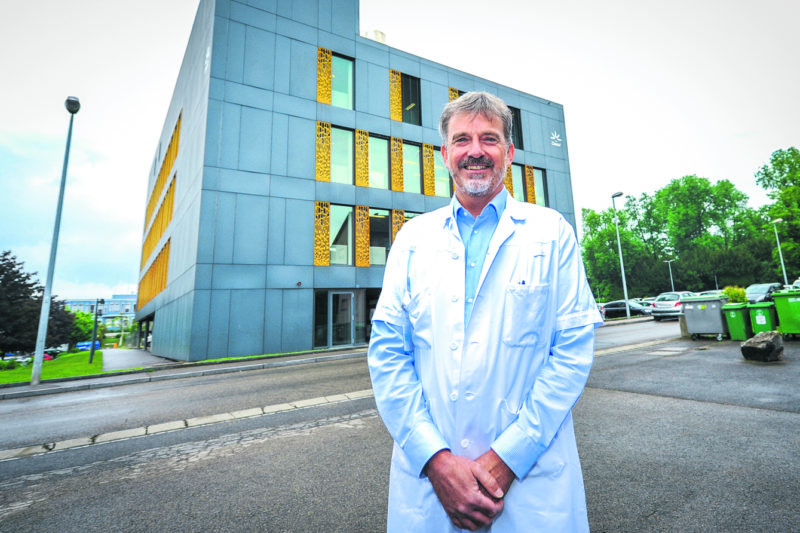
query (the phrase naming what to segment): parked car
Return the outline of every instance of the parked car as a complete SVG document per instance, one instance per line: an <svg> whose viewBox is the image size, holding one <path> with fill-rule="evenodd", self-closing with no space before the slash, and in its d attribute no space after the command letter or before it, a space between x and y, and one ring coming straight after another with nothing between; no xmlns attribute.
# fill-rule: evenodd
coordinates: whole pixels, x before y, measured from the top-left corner
<svg viewBox="0 0 800 533"><path fill-rule="evenodd" d="M626 311L625 300L619 300L601 304L600 303L601 312L606 319L612 318L625 317L627 316ZM649 315L649 309L633 299L629 300L630 316L638 316Z"/></svg>
<svg viewBox="0 0 800 533"><path fill-rule="evenodd" d="M687 297L695 296L695 293L688 291L682 291L678 292L667 292L659 294L656 298L652 310L652 317L657 321L668 318L678 318L682 311L682 304L681 299Z"/></svg>
<svg viewBox="0 0 800 533"><path fill-rule="evenodd" d="M720 297L724 296L724 292L725 291L716 289L717 290L712 290L702 291L696 294L698 296L716 297Z"/></svg>
<svg viewBox="0 0 800 533"><path fill-rule="evenodd" d="M745 291L747 300L751 303L763 302L772 300L772 293L783 288L783 284L775 282L776 283L763 283L753 284L747 287Z"/></svg>

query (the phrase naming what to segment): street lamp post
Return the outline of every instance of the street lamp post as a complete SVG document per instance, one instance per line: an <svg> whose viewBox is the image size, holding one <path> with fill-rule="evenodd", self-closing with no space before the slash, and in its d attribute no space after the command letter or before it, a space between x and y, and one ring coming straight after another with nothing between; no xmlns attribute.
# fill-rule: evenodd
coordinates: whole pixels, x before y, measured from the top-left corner
<svg viewBox="0 0 800 533"><path fill-rule="evenodd" d="M781 264L785 285L789 285L784 262L777 230L777 223L782 222L781 217L770 222L774 225L773 226L774 230Z"/></svg>
<svg viewBox="0 0 800 533"><path fill-rule="evenodd" d="M40 384L41 373L49 316L53 277L55 264L66 179L74 116L80 109L79 98L70 96L65 100L65 107L70 114L70 118L58 200L49 260L47 276L43 294L41 311L31 379L31 386Z"/></svg>
<svg viewBox="0 0 800 533"><path fill-rule="evenodd" d="M618 219L615 204L615 198L622 196L623 192L616 192L611 196L612 202L612 206L614 213L614 220L618 244L622 281L627 318L630 318L630 307L628 297L622 252L621 243L618 225Z"/></svg>
<svg viewBox="0 0 800 533"><path fill-rule="evenodd" d="M96 299L95 312L93 319L93 325L92 338L91 342L89 364L92 365L95 348L97 328L97 319L98 315L102 316L102 312L98 306L104 304L104 299Z"/></svg>
<svg viewBox="0 0 800 533"><path fill-rule="evenodd" d="M664 262L668 263L670 277L671 287L672 292L675 292L673 278L671 268L671 262L675 261L673 259L669 260L665 260Z"/></svg>

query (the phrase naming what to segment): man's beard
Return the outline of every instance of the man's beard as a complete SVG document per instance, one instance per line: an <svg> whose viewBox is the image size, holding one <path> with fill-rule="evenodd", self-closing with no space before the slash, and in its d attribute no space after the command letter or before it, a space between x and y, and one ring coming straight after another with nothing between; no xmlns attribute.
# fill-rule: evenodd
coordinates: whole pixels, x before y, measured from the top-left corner
<svg viewBox="0 0 800 533"><path fill-rule="evenodd" d="M468 196L481 197L493 192L497 185L498 181L503 181L503 172L495 167L490 159L482 156L478 158L468 157L458 165L460 170L472 165L487 165L491 173L490 178L476 179L466 178L463 174L459 174L460 178L460 187Z"/></svg>

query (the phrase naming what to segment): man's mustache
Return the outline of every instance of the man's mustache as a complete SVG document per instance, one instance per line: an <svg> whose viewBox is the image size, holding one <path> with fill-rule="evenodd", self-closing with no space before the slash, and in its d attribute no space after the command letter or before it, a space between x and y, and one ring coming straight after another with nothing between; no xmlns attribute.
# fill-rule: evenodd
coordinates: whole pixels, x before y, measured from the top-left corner
<svg viewBox="0 0 800 533"><path fill-rule="evenodd" d="M494 166L493 162L490 158L483 156L478 157L468 157L459 163L459 168L464 168L475 165L486 166L492 168Z"/></svg>

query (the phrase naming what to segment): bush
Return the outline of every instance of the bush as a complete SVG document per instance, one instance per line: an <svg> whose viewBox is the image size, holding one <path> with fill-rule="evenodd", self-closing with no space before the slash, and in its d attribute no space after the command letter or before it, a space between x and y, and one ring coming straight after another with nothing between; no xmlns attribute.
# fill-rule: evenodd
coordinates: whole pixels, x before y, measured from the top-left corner
<svg viewBox="0 0 800 533"><path fill-rule="evenodd" d="M18 365L17 361L12 359L13 360L10 360L0 361L0 370L11 370L16 369Z"/></svg>
<svg viewBox="0 0 800 533"><path fill-rule="evenodd" d="M728 297L730 303L742 303L747 302L746 293L744 288L736 286L726 286L723 290L724 295Z"/></svg>

